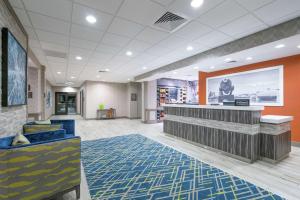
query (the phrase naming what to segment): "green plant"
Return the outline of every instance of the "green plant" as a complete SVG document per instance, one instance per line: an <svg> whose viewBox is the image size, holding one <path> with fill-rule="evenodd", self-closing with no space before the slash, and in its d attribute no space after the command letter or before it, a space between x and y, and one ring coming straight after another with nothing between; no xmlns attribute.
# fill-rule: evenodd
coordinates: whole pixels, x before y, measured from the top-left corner
<svg viewBox="0 0 300 200"><path fill-rule="evenodd" d="M99 104L98 108L100 109L98 110L103 110L105 106L103 105L105 104Z"/></svg>

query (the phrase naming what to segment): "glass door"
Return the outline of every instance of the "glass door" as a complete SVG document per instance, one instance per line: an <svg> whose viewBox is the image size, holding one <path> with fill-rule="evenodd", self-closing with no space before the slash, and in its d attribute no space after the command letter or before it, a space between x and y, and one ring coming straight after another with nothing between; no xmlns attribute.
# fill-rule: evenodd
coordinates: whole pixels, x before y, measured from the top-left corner
<svg viewBox="0 0 300 200"><path fill-rule="evenodd" d="M55 114L57 115L61 115L76 114L76 94L60 92L56 92L55 95L56 95L55 102Z"/></svg>

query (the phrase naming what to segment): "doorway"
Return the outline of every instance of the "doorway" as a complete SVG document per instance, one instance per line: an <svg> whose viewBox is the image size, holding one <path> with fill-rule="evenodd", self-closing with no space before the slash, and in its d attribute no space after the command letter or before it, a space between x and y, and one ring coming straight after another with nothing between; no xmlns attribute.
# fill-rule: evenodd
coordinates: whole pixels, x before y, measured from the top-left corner
<svg viewBox="0 0 300 200"><path fill-rule="evenodd" d="M65 115L76 114L76 93L57 92L56 92L55 95L55 114L58 115Z"/></svg>

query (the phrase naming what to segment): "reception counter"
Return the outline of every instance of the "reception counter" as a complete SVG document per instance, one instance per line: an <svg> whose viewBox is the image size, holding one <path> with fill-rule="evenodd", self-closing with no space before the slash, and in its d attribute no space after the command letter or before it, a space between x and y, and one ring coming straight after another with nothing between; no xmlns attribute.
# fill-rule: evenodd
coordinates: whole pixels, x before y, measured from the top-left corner
<svg viewBox="0 0 300 200"><path fill-rule="evenodd" d="M182 139L191 143L219 151L236 158L249 162L253 162L259 159L263 159L272 162L277 162L289 155L291 147L290 136L290 125L291 117L277 116L266 116L262 117L261 114L265 107L255 106L244 107L234 106L221 106L199 105L165 105L164 109L166 116L163 123L165 133Z"/></svg>

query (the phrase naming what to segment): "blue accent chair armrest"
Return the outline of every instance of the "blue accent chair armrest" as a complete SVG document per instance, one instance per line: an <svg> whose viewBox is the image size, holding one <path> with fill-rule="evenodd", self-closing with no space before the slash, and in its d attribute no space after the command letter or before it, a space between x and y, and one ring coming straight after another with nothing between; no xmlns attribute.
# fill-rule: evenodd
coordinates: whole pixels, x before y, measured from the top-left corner
<svg viewBox="0 0 300 200"><path fill-rule="evenodd" d="M66 131L66 135L73 136L75 135L75 120L71 120L65 119L67 120L51 120L51 124L63 124L63 129L67 130Z"/></svg>

